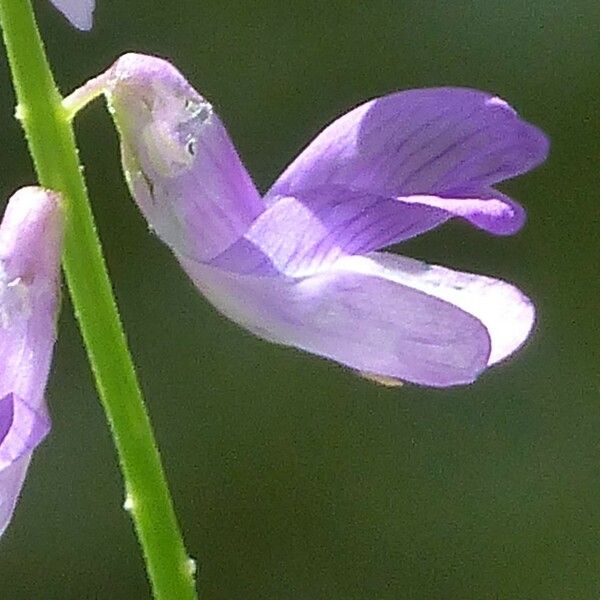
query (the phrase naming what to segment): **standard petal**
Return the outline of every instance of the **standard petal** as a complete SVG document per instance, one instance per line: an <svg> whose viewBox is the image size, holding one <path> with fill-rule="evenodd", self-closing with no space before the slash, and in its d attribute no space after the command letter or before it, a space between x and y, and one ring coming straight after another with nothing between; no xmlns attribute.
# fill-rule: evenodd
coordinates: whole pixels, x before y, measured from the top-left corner
<svg viewBox="0 0 600 600"><path fill-rule="evenodd" d="M171 248L196 260L206 261L219 254L243 235L253 221L264 209L264 204L241 161L225 128L209 103L193 89L181 74L169 62L150 56L129 54L120 58L106 74L106 95L120 135L124 170L133 196L153 229Z"/></svg>
<svg viewBox="0 0 600 600"><path fill-rule="evenodd" d="M95 0L51 0L55 7L78 29L86 31L92 29L93 19L93 14L95 7Z"/></svg>
<svg viewBox="0 0 600 600"><path fill-rule="evenodd" d="M530 170L542 162L547 155L548 141L540 130L519 118L515 111L505 102L484 92L460 88L433 88L399 92L367 102L333 122L308 146L277 180L269 194L292 194L295 190L308 189L323 184L336 184L390 196L428 193L432 194L465 188L474 189L499 182Z"/></svg>
<svg viewBox="0 0 600 600"><path fill-rule="evenodd" d="M376 273L363 273L358 269L367 258L351 257L325 272L299 279L241 275L206 266L180 257L182 264L204 295L225 315L257 335L273 342L293 346L334 360L362 372L377 376L404 380L424 385L444 387L472 382L487 367L490 350L489 333L479 319L448 302L393 280L383 268Z"/></svg>
<svg viewBox="0 0 600 600"><path fill-rule="evenodd" d="M522 120L507 103L486 93L462 88L435 88L400 92L370 101L349 112L328 126L281 175L266 196L267 203L283 195L303 196L307 191L326 185L337 185L352 191L362 191L388 198L415 196L437 196L449 200L444 208L451 216L463 209L451 210L451 201L466 198L484 200L491 196L495 201L505 201L489 189L491 185L532 169L545 159L548 149L548 140L539 129ZM489 225L490 217L481 222L471 220L477 225L494 233L514 231L523 220L518 214L508 226L503 213L500 226ZM506 200L517 212L516 203Z"/></svg>

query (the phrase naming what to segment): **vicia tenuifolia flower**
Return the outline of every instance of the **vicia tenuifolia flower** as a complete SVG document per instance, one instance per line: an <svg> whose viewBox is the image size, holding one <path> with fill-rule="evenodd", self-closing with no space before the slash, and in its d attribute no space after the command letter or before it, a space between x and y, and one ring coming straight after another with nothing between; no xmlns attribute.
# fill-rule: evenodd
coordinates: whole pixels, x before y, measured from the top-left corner
<svg viewBox="0 0 600 600"><path fill-rule="evenodd" d="M60 258L63 224L63 216L57 195L35 187L20 189L9 201L0 229L0 534L4 531L10 520L23 483L32 453L49 431L50 422L44 397L56 334L56 322L59 306Z"/></svg>
<svg viewBox="0 0 600 600"><path fill-rule="evenodd" d="M472 383L486 368L513 353L527 338L534 320L534 306L516 287L502 281L431 265L379 250L426 232L457 216L497 236L515 233L525 221L523 208L491 186L533 168L545 159L549 143L541 131L524 121L501 99L479 91L456 88L421 89L396 93L369 101L334 121L294 160L263 197L258 193L215 110L170 63L157 58L131 54L121 57L104 76L105 92L121 138L123 166L132 194L153 230L170 248L203 295L224 314L260 337L330 358L368 376L388 381L403 380L433 387Z"/></svg>
<svg viewBox="0 0 600 600"><path fill-rule="evenodd" d="M77 28L81 30L91 30L93 21L93 14L95 6L95 0L51 0L52 4Z"/></svg>

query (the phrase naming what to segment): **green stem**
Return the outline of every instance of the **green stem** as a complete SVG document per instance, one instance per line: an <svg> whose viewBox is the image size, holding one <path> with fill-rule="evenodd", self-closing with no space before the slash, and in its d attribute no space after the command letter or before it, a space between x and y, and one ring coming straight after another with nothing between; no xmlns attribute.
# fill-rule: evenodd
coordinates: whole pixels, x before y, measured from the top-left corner
<svg viewBox="0 0 600 600"><path fill-rule="evenodd" d="M72 114L61 105L61 97L54 82L35 21L30 0L0 0L0 19L18 102L17 116L21 120L41 185L62 193L66 201L67 217L63 263L68 285L99 392L117 448L127 493L126 507L131 513L144 554L150 579L156 600L193 600L196 596L191 563L185 550L155 441L119 316L103 257L78 159L78 154L71 122Z"/></svg>

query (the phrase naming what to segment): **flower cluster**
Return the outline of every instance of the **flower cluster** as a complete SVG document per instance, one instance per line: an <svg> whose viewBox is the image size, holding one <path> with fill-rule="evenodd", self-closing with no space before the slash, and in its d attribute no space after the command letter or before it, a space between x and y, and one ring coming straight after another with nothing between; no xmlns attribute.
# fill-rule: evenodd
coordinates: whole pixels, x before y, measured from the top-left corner
<svg viewBox="0 0 600 600"><path fill-rule="evenodd" d="M441 387L471 383L487 368L513 353L527 338L535 318L533 305L516 287L502 281L421 262L381 250L424 233L456 217L497 236L515 233L524 224L525 210L492 186L529 170L544 160L549 145L540 130L522 120L506 102L483 92L457 88L411 90L374 99L345 114L323 130L289 166L264 196L258 193L216 111L169 62L153 57L128 53L99 78L121 137L123 167L132 195L154 231L170 248L203 295L225 315L262 338L332 359L369 378L388 383L407 381L426 386ZM52 192L30 186L12 196L0 228L0 534L10 520L33 451L51 427L44 398L54 342L60 292L60 260L63 219L59 196ZM93 1L52 0L80 28L90 27Z"/></svg>

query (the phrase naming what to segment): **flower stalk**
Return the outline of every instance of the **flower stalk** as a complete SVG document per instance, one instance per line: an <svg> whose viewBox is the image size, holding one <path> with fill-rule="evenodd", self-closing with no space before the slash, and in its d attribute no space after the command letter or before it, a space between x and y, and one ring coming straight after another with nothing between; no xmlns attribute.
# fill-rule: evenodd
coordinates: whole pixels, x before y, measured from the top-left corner
<svg viewBox="0 0 600 600"><path fill-rule="evenodd" d="M105 264L78 158L78 153L71 121L74 112L62 106L62 99L54 81L36 24L30 0L0 0L0 19L18 103L17 115L23 126L40 184L61 193L65 199L66 221L63 262L67 282L100 397L109 422L118 454L127 494L126 505L132 516L145 559L155 598L159 600L192 600L197 597L189 559L184 546L158 451L120 319Z"/></svg>

